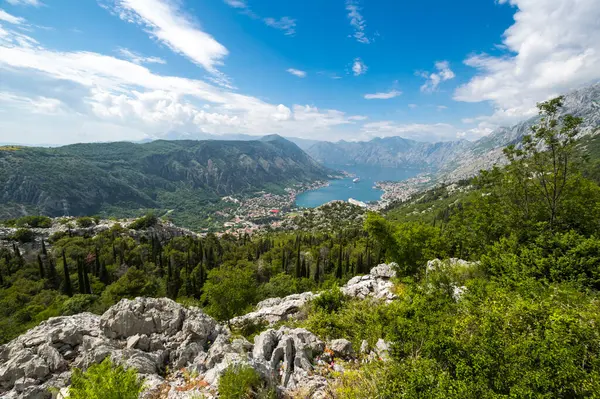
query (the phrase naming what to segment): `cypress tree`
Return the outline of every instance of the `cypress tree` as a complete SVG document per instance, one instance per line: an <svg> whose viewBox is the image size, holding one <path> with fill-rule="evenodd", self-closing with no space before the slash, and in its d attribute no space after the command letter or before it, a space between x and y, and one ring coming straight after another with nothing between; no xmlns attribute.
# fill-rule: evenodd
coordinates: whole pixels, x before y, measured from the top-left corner
<svg viewBox="0 0 600 399"><path fill-rule="evenodd" d="M85 293L88 294L92 294L90 282L88 272L88 266L87 264L83 264L83 272L85 289Z"/></svg>
<svg viewBox="0 0 600 399"><path fill-rule="evenodd" d="M297 278L301 277L301 265L300 250L300 246L298 246L297 253L295 268L295 277Z"/></svg>
<svg viewBox="0 0 600 399"><path fill-rule="evenodd" d="M47 278L49 282L51 287L54 289L58 289L60 285L60 283L54 260L50 258L47 262L48 262L48 269Z"/></svg>
<svg viewBox="0 0 600 399"><path fill-rule="evenodd" d="M43 241L43 237L41 242L42 248L42 254L45 256L47 256L47 251L44 240Z"/></svg>
<svg viewBox="0 0 600 399"><path fill-rule="evenodd" d="M314 275L314 279L317 284L321 283L320 282L320 256L317 257L316 267Z"/></svg>
<svg viewBox="0 0 600 399"><path fill-rule="evenodd" d="M336 278L341 279L343 276L343 263L342 265L343 259L342 253L343 249L343 246L341 242L340 241L340 246L338 258L338 263L336 269Z"/></svg>
<svg viewBox="0 0 600 399"><path fill-rule="evenodd" d="M65 252L63 249L63 266L64 280L63 291L67 296L72 297L73 295L72 285L71 283L70 274L68 269L68 265L66 259Z"/></svg>
<svg viewBox="0 0 600 399"><path fill-rule="evenodd" d="M110 281L107 268L105 262L102 262L101 265L99 276L100 281L104 284L106 285L110 284Z"/></svg>
<svg viewBox="0 0 600 399"><path fill-rule="evenodd" d="M45 278L45 274L44 265L42 260L41 255L38 254L37 259L39 268L40 278L40 279L44 279Z"/></svg>
<svg viewBox="0 0 600 399"><path fill-rule="evenodd" d="M4 282L1 269L0 270L0 286L3 286L4 284Z"/></svg>
<svg viewBox="0 0 600 399"><path fill-rule="evenodd" d="M81 259L78 259L77 262L78 281L78 285L79 291L82 294L86 294L86 287L83 270L83 265Z"/></svg>
<svg viewBox="0 0 600 399"><path fill-rule="evenodd" d="M98 247L95 247L95 261L94 266L95 264L94 272L93 274L97 277L99 277L100 273L100 269L101 269L99 252Z"/></svg>

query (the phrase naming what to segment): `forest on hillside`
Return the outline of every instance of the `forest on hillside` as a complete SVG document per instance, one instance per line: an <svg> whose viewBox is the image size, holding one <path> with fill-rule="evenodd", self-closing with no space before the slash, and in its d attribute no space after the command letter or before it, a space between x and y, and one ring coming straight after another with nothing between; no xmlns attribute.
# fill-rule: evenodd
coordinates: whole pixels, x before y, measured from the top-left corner
<svg viewBox="0 0 600 399"><path fill-rule="evenodd" d="M321 298L308 306L303 317L288 324L304 327L324 339L347 338L357 347L363 339L373 345L380 337L392 343L391 360L350 364L344 373L333 375L335 395L340 398L600 398L600 190L593 141L584 145L576 139L581 119L570 116L559 117L561 98L540 104L541 121L521 143L505 148L510 165L488 171L451 189L439 187L382 214L370 213L362 225L341 226L337 231L270 232L253 236L178 236L162 239L152 233L156 218L144 217L127 229L117 226L100 234L87 236L60 234L26 252L24 242L34 239L26 232L33 220L13 222L22 226L10 247L0 249L0 344L7 341L49 317L88 311L99 313L123 298L166 296L187 305L199 306L222 322L251 309L259 300L307 291L322 291ZM381 262L397 262L396 300L389 303L345 298L337 288L352 276L366 273L374 266ZM427 269L428 260L458 258L474 262L465 267L450 264ZM250 337L265 327L258 324L235 332Z"/></svg>

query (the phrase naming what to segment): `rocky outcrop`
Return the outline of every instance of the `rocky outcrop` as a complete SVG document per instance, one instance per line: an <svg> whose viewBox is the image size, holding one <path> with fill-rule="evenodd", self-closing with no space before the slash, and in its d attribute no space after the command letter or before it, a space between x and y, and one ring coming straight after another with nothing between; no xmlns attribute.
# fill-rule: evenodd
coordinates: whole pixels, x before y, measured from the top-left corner
<svg viewBox="0 0 600 399"><path fill-rule="evenodd" d="M333 340L327 345L308 330L288 328L269 329L256 336L253 344L243 338L233 339L228 329L197 308L186 308L167 298L138 298L134 300L123 299L100 316L85 312L74 316L51 318L0 348L0 397L4 399L29 398L41 399L52 398L49 388L61 389L69 385L72 367L86 369L110 356L114 361L137 369L144 379L147 390L143 397L151 397L159 391L171 398L185 398L201 394L208 399L217 395L219 378L230 365L250 365L281 392L309 398L327 398L328 381L316 371L315 367L331 364L333 358L351 360L356 356L351 343L343 339ZM232 320L231 324L257 323L272 324L297 316L303 306L320 294L308 292L281 298L268 299L258 304L254 312ZM395 298L390 279L395 277L394 264L374 267L370 274L353 278L341 289L346 295L358 298L372 297L387 300ZM191 382L179 372L170 373L167 379L161 377L168 366L171 371L185 369L198 375L198 383L188 390Z"/></svg>
<svg viewBox="0 0 600 399"><path fill-rule="evenodd" d="M168 299L139 298L133 301L124 299L110 309L102 316L84 313L73 316L52 318L2 347L0 351L0 392L4 392L6 398L51 398L48 388L61 388L68 384L72 366L85 369L109 356L115 361L137 369L143 375L154 375L163 371L167 365L184 366L204 353L207 345L221 336L228 336L228 331L198 309L187 309Z"/></svg>
<svg viewBox="0 0 600 399"><path fill-rule="evenodd" d="M318 295L311 292L307 292L299 294L295 294L282 298L270 298L260 302L256 306L256 310L243 316L237 317L231 320L231 325L241 326L247 323L272 325L278 322L287 320L295 317L304 305Z"/></svg>
<svg viewBox="0 0 600 399"><path fill-rule="evenodd" d="M280 322L296 318L307 303L319 295L318 293L306 292L305 293L289 295L283 298L270 298L258 303L254 311L250 313L234 318L229 322L233 325L239 327L249 324L264 325L270 326ZM390 280L396 276L395 268L398 266L394 263L388 264L381 264L371 269L369 275L357 276L348 281L341 289L344 294L351 297L362 299L369 297L390 301L396 298L396 295L392 292L393 284Z"/></svg>
<svg viewBox="0 0 600 399"><path fill-rule="evenodd" d="M389 264L382 264L372 268L370 274L362 276L357 276L350 279L346 285L341 288L342 292L346 295L360 299L364 299L367 297L372 297L388 301L394 300L397 296L392 292L393 284L390 280L396 276L395 268L398 266L393 263Z"/></svg>
<svg viewBox="0 0 600 399"><path fill-rule="evenodd" d="M302 389L313 397L319 397L327 385L325 378L314 374L314 359L325 351L325 344L308 330L284 328L267 330L256 337L253 344L242 338L232 339L228 330L197 308L186 308L168 299L138 298L134 300L124 299L100 316L84 313L73 316L52 318L0 348L0 395L3 399L30 398L42 399L51 398L50 388L61 389L68 386L72 367L84 369L110 356L114 361L137 369L144 379L147 389L144 398L158 392L166 393L168 398L187 398L200 393L208 398L216 395L219 378L230 365L238 364L251 366L282 392ZM184 377L176 372L167 381L161 377L167 366L172 370L185 369L197 374L202 383L189 390L183 388L190 383L183 383Z"/></svg>

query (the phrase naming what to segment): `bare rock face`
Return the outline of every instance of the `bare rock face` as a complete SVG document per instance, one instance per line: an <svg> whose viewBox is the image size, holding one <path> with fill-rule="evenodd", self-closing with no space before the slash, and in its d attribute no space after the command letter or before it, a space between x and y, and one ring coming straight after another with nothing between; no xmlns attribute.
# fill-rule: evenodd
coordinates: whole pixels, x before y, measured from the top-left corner
<svg viewBox="0 0 600 399"><path fill-rule="evenodd" d="M137 369L144 376L155 375L164 370L166 364L185 365L203 353L208 343L216 340L219 335L228 333L224 327L198 309L188 309L168 299L138 298L134 300L123 299L101 316L85 313L73 316L52 318L0 348L0 393L9 398L51 398L48 388L61 388L68 385L71 367L86 369L91 365L99 363L109 356L115 361Z"/></svg>
<svg viewBox="0 0 600 399"><path fill-rule="evenodd" d="M253 344L242 338L233 339L229 330L197 308L186 308L167 298L137 298L133 300L123 299L100 316L84 313L72 316L51 318L0 348L0 398L5 399L51 399L49 388L62 389L69 386L72 367L86 369L110 356L114 361L137 369L146 382L147 391L140 397L149 398L158 393L169 398L184 398L202 395L208 398L217 397L219 378L230 365L247 365L252 367L283 394L309 398L328 398L328 380L318 373L324 355L350 360L356 356L350 342L342 339L331 341L326 354L324 342L307 330L286 328L269 329L256 336ZM232 320L230 324L257 323L272 324L297 316L302 307L319 294L308 292L281 298L268 299L258 304L254 312ZM341 289L346 295L358 298L372 297L387 300L395 299L390 279L395 276L394 264L374 267L370 274L353 278ZM187 392L179 388L189 385L189 378L176 371L170 379L161 378L167 366L172 370L186 369L194 373L202 384ZM384 355L385 350L379 342L376 348Z"/></svg>
<svg viewBox="0 0 600 399"><path fill-rule="evenodd" d="M371 269L371 272L367 275L361 276L357 276L349 280L347 284L341 288L342 292L346 295L360 299L364 299L368 297L372 297L388 301L394 300L397 296L392 292L393 284L390 280L396 276L395 268L398 266L393 263L389 264L381 264Z"/></svg>
<svg viewBox="0 0 600 399"><path fill-rule="evenodd" d="M279 322L294 318L303 306L318 295L311 292L306 292L299 294L295 294L282 298L270 298L258 303L255 311L242 316L237 317L231 320L232 325L240 326L246 323L263 324L271 325Z"/></svg>

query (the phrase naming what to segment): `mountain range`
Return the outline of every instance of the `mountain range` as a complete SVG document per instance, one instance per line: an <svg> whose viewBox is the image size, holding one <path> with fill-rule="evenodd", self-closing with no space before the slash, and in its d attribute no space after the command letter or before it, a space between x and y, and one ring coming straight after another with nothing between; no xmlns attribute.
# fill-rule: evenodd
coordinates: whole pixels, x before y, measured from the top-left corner
<svg viewBox="0 0 600 399"><path fill-rule="evenodd" d="M503 162L502 149L509 144L518 142L526 134L530 133L530 127L540 119L536 116L513 126L499 128L487 136L473 142L463 140L432 143L420 142L399 137L376 138L369 141L355 142L340 141L336 142L317 142L305 151L317 161L327 164L346 165L363 165L404 168L417 168L427 171L436 171L442 180L457 180L474 174L495 164ZM600 82L565 95L562 112L584 118L581 135L594 134L600 126Z"/></svg>
<svg viewBox="0 0 600 399"><path fill-rule="evenodd" d="M78 144L54 148L0 146L0 201L3 215L21 214L23 209L30 209L50 216L95 214L109 209L121 215L123 211L144 208L168 209L182 205L182 199L186 198L193 203L184 205L195 209L201 207L202 202L233 194L251 194L261 190L280 191L292 185L327 179L333 172L317 163L292 142L275 135L252 141L166 141L162 140L141 144L124 142L108 143Z"/></svg>

